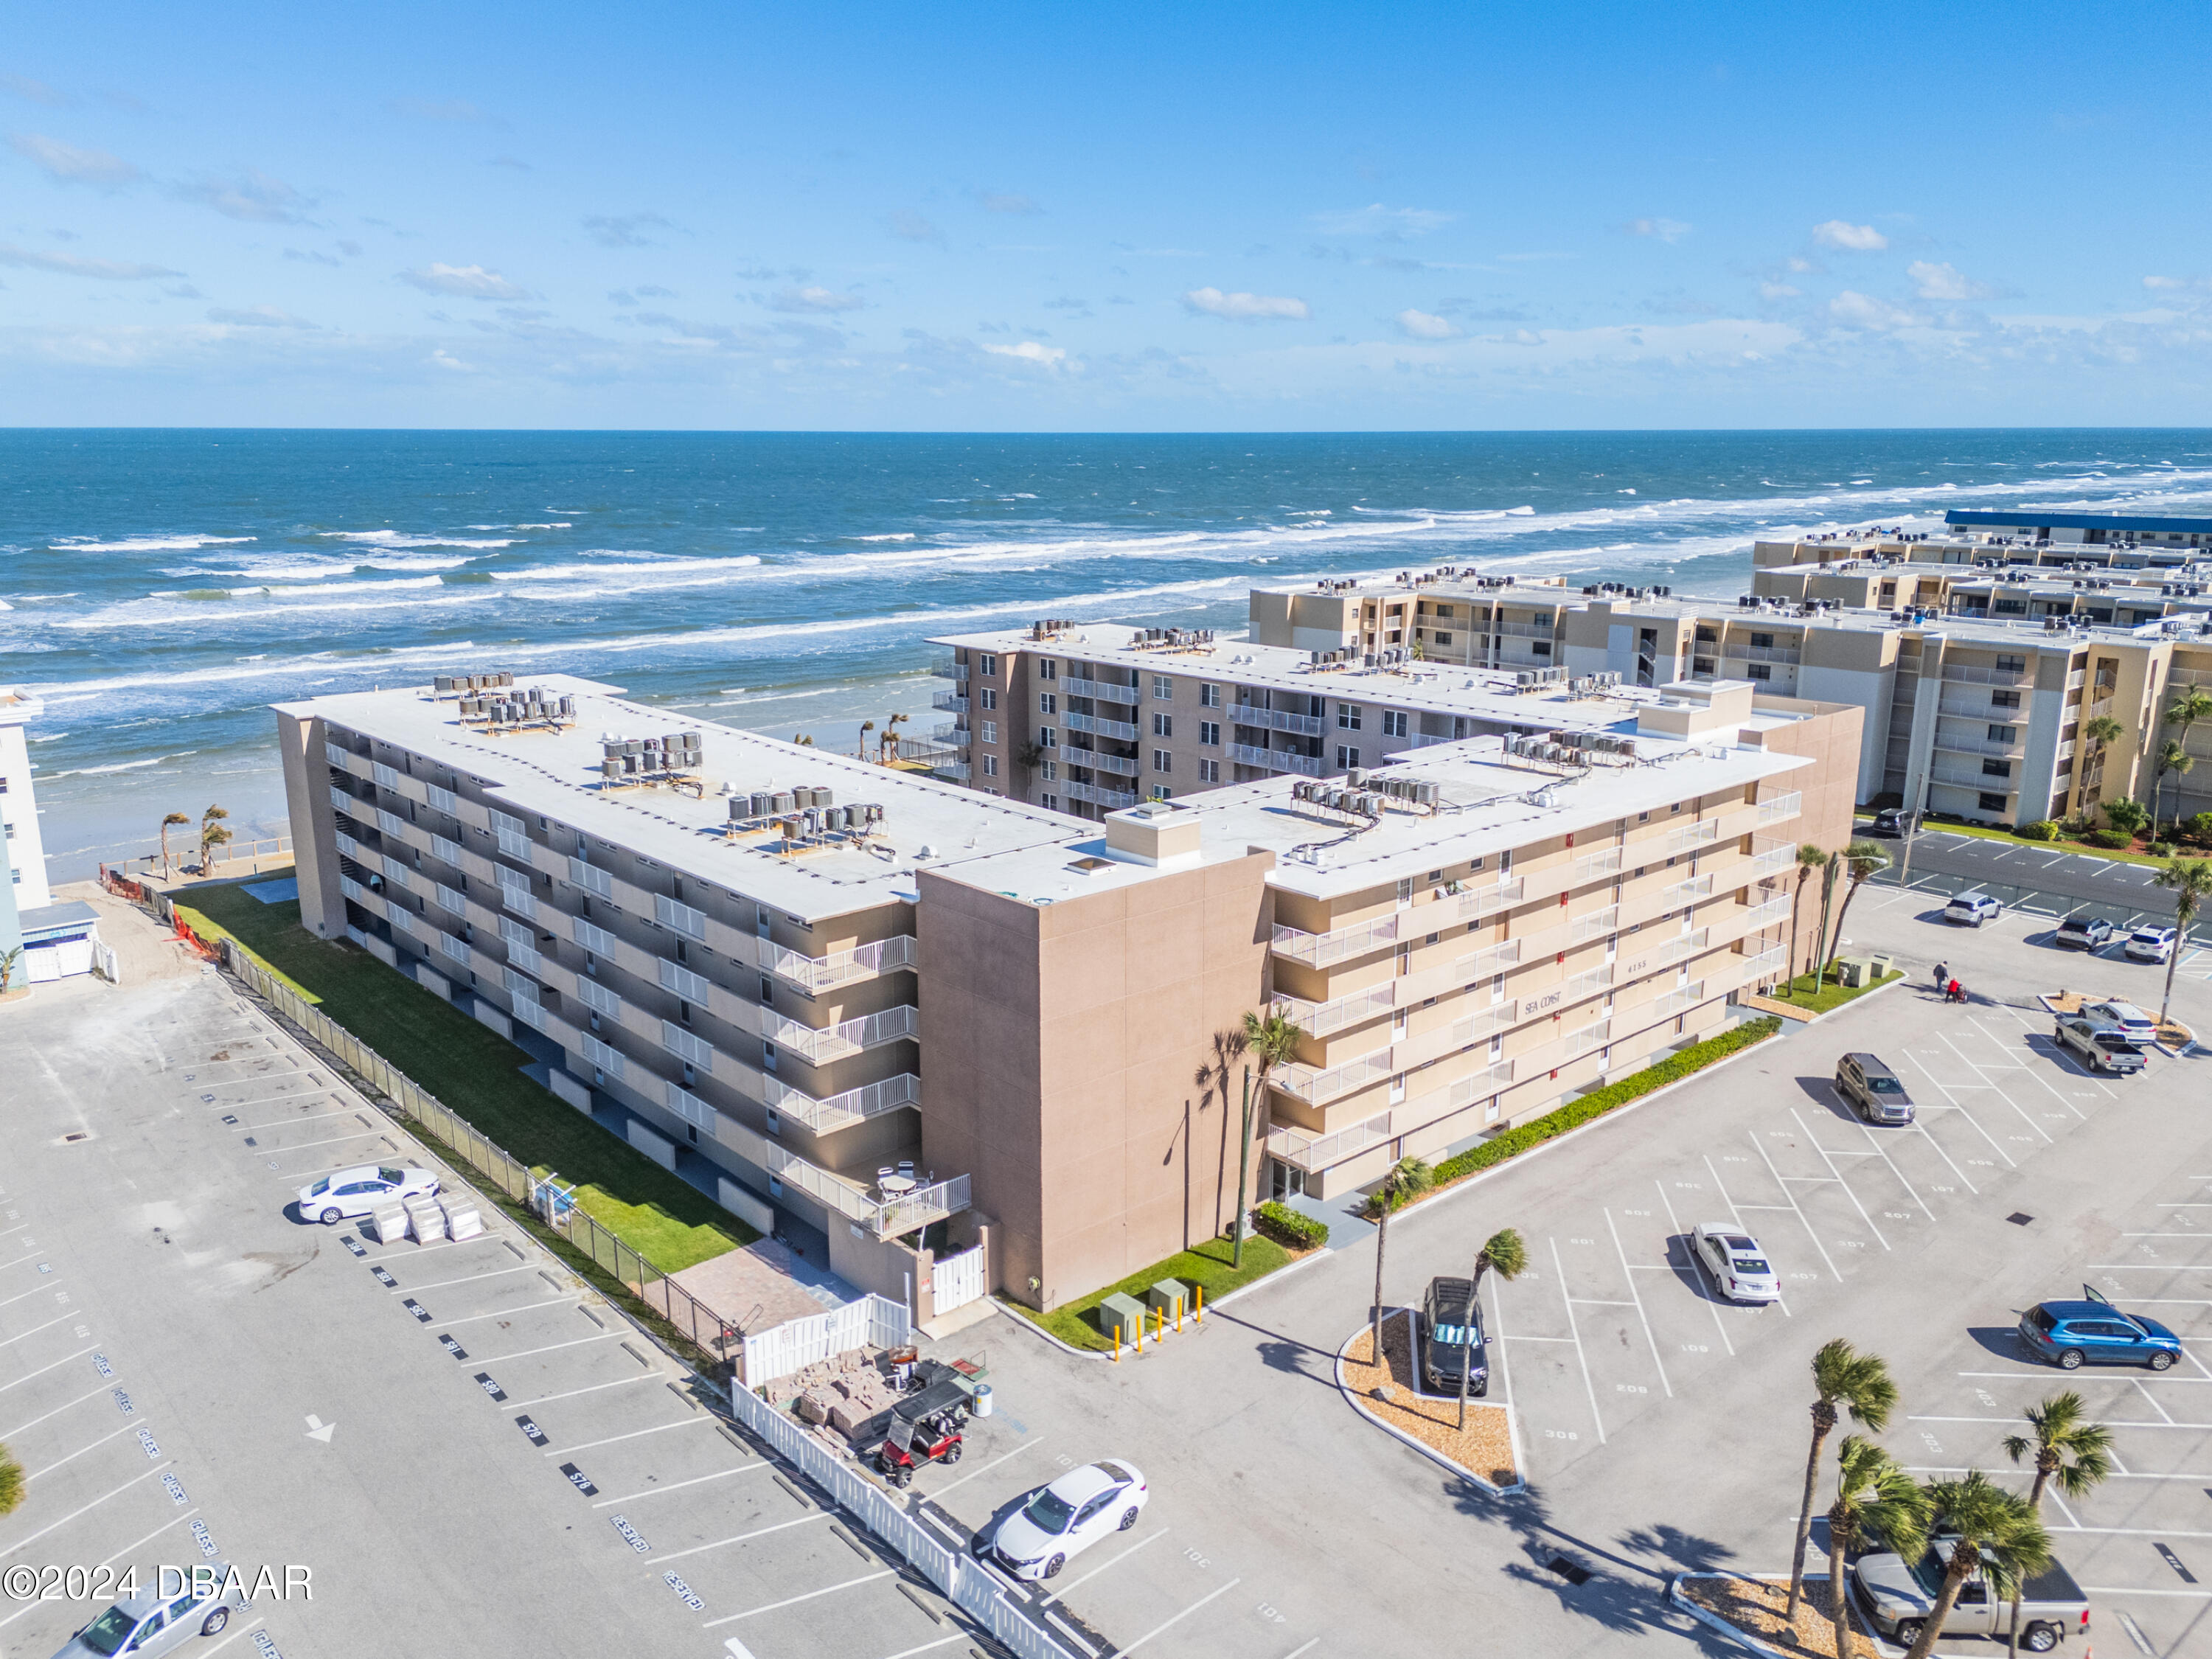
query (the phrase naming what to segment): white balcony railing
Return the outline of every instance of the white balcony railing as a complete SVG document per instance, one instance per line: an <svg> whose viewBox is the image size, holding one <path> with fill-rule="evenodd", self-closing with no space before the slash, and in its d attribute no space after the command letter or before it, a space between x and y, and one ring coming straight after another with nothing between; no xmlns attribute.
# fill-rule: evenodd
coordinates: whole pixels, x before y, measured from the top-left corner
<svg viewBox="0 0 2212 1659"><path fill-rule="evenodd" d="M1786 895L1766 899L1757 905L1748 907L1741 916L1729 918L1732 923L1740 923L1747 931L1758 932L1788 921L1793 907L1792 900Z"/></svg>
<svg viewBox="0 0 2212 1659"><path fill-rule="evenodd" d="M1747 873L1749 880L1763 880L1785 872L1795 866L1796 848L1785 841L1762 848L1755 853Z"/></svg>
<svg viewBox="0 0 2212 1659"><path fill-rule="evenodd" d="M969 665L950 659L937 659L931 663L929 672L934 677L951 679L965 683L971 674Z"/></svg>
<svg viewBox="0 0 2212 1659"><path fill-rule="evenodd" d="M1396 940L1400 935L1401 914L1395 913L1317 935L1279 924L1274 929L1271 947L1276 956L1316 968L1375 950Z"/></svg>
<svg viewBox="0 0 2212 1659"><path fill-rule="evenodd" d="M1514 1081L1516 1060L1504 1058L1455 1081L1447 1097L1451 1107L1458 1108L1480 1098Z"/></svg>
<svg viewBox="0 0 2212 1659"><path fill-rule="evenodd" d="M1496 973L1521 961L1522 940L1512 939L1498 942L1461 957L1453 963L1455 974L1468 981Z"/></svg>
<svg viewBox="0 0 2212 1659"><path fill-rule="evenodd" d="M1324 717L1261 708L1239 702L1226 711L1233 724L1261 728L1278 730L1310 737L1322 736L1329 728Z"/></svg>
<svg viewBox="0 0 2212 1659"><path fill-rule="evenodd" d="M1122 685L1071 675L1064 678L1061 684L1067 695L1085 696L1097 700L1133 706L1140 702L1140 693L1135 686Z"/></svg>
<svg viewBox="0 0 2212 1659"><path fill-rule="evenodd" d="M930 703L933 709L964 715L969 712L970 702L968 696L950 692L940 692L933 695Z"/></svg>
<svg viewBox="0 0 2212 1659"><path fill-rule="evenodd" d="M1463 889L1458 896L1458 915L1463 919L1520 902L1525 892L1525 878L1508 877L1481 886Z"/></svg>
<svg viewBox="0 0 2212 1659"><path fill-rule="evenodd" d="M772 1077L763 1077L763 1103L781 1115L817 1133L828 1133L921 1102L921 1081L913 1073L854 1088L826 1098L816 1098Z"/></svg>
<svg viewBox="0 0 2212 1659"><path fill-rule="evenodd" d="M1119 756L1102 751L1066 748L1060 750L1060 757L1066 764L1088 767L1098 772L1132 777L1139 775L1142 769L1138 757Z"/></svg>
<svg viewBox="0 0 2212 1659"><path fill-rule="evenodd" d="M1139 737L1139 730L1134 723L1117 720L1101 716L1068 713L1061 718L1066 730L1092 733L1133 742Z"/></svg>
<svg viewBox="0 0 2212 1659"><path fill-rule="evenodd" d="M1465 1017L1455 1024L1452 1029L1452 1041L1462 1045L1510 1028L1516 1019L1520 1006L1517 1000L1510 999L1505 1001L1491 1005Z"/></svg>
<svg viewBox="0 0 2212 1659"><path fill-rule="evenodd" d="M1761 800L1758 804L1757 822L1762 825L1798 815L1802 808L1802 792L1793 791Z"/></svg>
<svg viewBox="0 0 2212 1659"><path fill-rule="evenodd" d="M1302 775L1319 777L1328 769L1323 757L1232 744L1227 746L1231 757L1239 763L1278 772L1294 772Z"/></svg>
<svg viewBox="0 0 2212 1659"><path fill-rule="evenodd" d="M915 959L915 940L912 935L901 935L814 958L782 947L765 944L762 955L770 972L811 992L875 976L878 974L911 966Z"/></svg>
<svg viewBox="0 0 2212 1659"><path fill-rule="evenodd" d="M1700 1003L1705 998L1705 986L1703 981L1693 982L1676 988L1661 995L1653 1003L1654 1014L1662 1018L1669 1018L1683 1012Z"/></svg>
<svg viewBox="0 0 2212 1659"><path fill-rule="evenodd" d="M1279 1066L1268 1075L1272 1086L1318 1108L1395 1072L1394 1049L1385 1048L1320 1071L1294 1064Z"/></svg>
<svg viewBox="0 0 2212 1659"><path fill-rule="evenodd" d="M963 783L970 782L974 769L969 761L945 760L938 763L932 769L932 775Z"/></svg>
<svg viewBox="0 0 2212 1659"><path fill-rule="evenodd" d="M1614 978L1614 967L1609 963L1593 966L1570 976L1564 983L1565 999L1571 1002L1588 996L1613 984Z"/></svg>
<svg viewBox="0 0 2212 1659"><path fill-rule="evenodd" d="M2033 684L2034 675L2026 671L2002 670L1947 661L1942 665L1941 678L1947 682L1985 684L2010 687L2025 687Z"/></svg>
<svg viewBox="0 0 2212 1659"><path fill-rule="evenodd" d="M1679 962L1704 952L1709 946L1711 933L1710 928L1700 928L1690 933L1680 935L1666 941L1656 952L1656 961L1661 964Z"/></svg>
<svg viewBox="0 0 2212 1659"><path fill-rule="evenodd" d="M1578 1029L1567 1035L1565 1051L1567 1057L1574 1058L1605 1045L1610 1041L1610 1019L1604 1019Z"/></svg>
<svg viewBox="0 0 2212 1659"><path fill-rule="evenodd" d="M1570 944L1580 943L1607 935L1617 930L1619 921L1619 905L1613 905L1572 919L1569 924L1568 937Z"/></svg>
<svg viewBox="0 0 2212 1659"><path fill-rule="evenodd" d="M1788 947L1783 945L1774 945L1755 953L1747 953L1741 957L1741 983L1750 984L1782 976L1787 970Z"/></svg>
<svg viewBox="0 0 2212 1659"><path fill-rule="evenodd" d="M1118 791L1099 784L1071 781L1063 784L1061 793L1069 799L1094 802L1110 810L1121 810L1134 805L1139 799L1133 792Z"/></svg>
<svg viewBox="0 0 2212 1659"><path fill-rule="evenodd" d="M1315 1138L1289 1127L1271 1127L1267 1139L1267 1152L1279 1160L1308 1172L1320 1170L1392 1137L1393 1113L1386 1111L1346 1128Z"/></svg>
<svg viewBox="0 0 2212 1659"><path fill-rule="evenodd" d="M1621 850L1616 847L1582 856L1575 861L1573 880L1578 885L1607 875L1617 873L1622 866Z"/></svg>
<svg viewBox="0 0 2212 1659"><path fill-rule="evenodd" d="M1395 981L1387 981L1324 1004L1280 995L1274 999L1273 1007L1310 1035L1322 1036L1358 1023L1363 1019L1395 1006Z"/></svg>
<svg viewBox="0 0 2212 1659"><path fill-rule="evenodd" d="M1677 826L1669 832L1666 845L1667 854L1673 855L1711 844L1717 839L1720 826L1717 819L1704 819L1692 823Z"/></svg>
<svg viewBox="0 0 2212 1659"><path fill-rule="evenodd" d="M861 1053L866 1049L904 1038L919 1037L918 1009L908 1005L863 1016L828 1028L812 1028L776 1015L763 1020L763 1035L780 1047L817 1066Z"/></svg>
<svg viewBox="0 0 2212 1659"><path fill-rule="evenodd" d="M1668 908L1710 897L1714 889L1714 876L1709 873L1687 878L1662 889L1660 896L1662 906Z"/></svg>

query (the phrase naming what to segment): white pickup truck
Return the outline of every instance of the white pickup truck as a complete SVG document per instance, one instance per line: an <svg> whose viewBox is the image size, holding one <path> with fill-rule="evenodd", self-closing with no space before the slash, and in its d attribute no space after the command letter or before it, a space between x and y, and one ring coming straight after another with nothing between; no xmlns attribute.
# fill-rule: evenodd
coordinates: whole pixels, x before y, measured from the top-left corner
<svg viewBox="0 0 2212 1659"><path fill-rule="evenodd" d="M1915 1642L1940 1594L1951 1540L1939 1539L1913 1564L1892 1553L1863 1555L1850 1570L1854 1600L1878 1632L1901 1645ZM2055 1562L2022 1585L2020 1625L2021 1647L2033 1653L2050 1653L2067 1634L2089 1632L2089 1609L2084 1592L2064 1567ZM2011 1600L1993 1591L1988 1581L1978 1573L1965 1583L1941 1634L1947 1638L1973 1634L2002 1639L2010 1629Z"/></svg>

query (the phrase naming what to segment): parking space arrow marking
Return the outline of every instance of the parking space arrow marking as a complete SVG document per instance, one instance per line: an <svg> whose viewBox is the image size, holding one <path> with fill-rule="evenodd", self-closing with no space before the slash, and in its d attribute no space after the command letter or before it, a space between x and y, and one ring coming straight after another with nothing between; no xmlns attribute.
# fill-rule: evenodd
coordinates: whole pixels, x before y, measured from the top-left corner
<svg viewBox="0 0 2212 1659"><path fill-rule="evenodd" d="M307 1414L305 1419L307 1426L307 1437L315 1439L325 1444L330 1444L335 1430L335 1424L325 1425L315 1414Z"/></svg>

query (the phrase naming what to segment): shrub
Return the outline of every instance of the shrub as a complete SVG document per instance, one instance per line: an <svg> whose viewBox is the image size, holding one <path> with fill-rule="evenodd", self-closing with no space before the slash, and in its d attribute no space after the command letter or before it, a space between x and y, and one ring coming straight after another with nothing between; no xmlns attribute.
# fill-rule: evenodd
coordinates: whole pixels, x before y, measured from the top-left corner
<svg viewBox="0 0 2212 1659"><path fill-rule="evenodd" d="M2195 815L2187 822L2187 834L2198 846L2212 846L2212 811L2203 811Z"/></svg>
<svg viewBox="0 0 2212 1659"><path fill-rule="evenodd" d="M2130 832L2117 829L2091 830L2080 838L2089 845L2110 850L2121 850L2131 847L2134 837Z"/></svg>
<svg viewBox="0 0 2212 1659"><path fill-rule="evenodd" d="M1438 1188L1496 1164L1601 1115L1620 1105L1685 1078L1726 1056L1772 1036L1783 1024L1778 1016L1765 1016L1743 1024L1528 1122L1515 1127L1434 1166L1434 1179Z"/></svg>
<svg viewBox="0 0 2212 1659"><path fill-rule="evenodd" d="M1327 1224L1272 1200L1259 1206L1255 1213L1257 1231L1289 1248L1304 1249L1324 1246L1330 1234Z"/></svg>
<svg viewBox="0 0 2212 1659"><path fill-rule="evenodd" d="M21 1466L3 1446L0 1446L0 1516L5 1516L19 1507L25 1494L26 1477Z"/></svg>
<svg viewBox="0 0 2212 1659"><path fill-rule="evenodd" d="M2049 842L2055 838L2058 827L2049 819L2019 824L2014 832L2018 838L2035 842Z"/></svg>
<svg viewBox="0 0 2212 1659"><path fill-rule="evenodd" d="M2161 841L2153 841L2148 844L2145 850L2151 855L2156 857L2172 857L2176 849L2172 843Z"/></svg>

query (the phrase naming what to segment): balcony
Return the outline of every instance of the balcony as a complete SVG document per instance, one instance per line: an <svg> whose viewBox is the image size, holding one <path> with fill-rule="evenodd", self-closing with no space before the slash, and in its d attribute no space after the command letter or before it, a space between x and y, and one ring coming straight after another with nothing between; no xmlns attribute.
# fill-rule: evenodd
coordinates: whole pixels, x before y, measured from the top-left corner
<svg viewBox="0 0 2212 1659"><path fill-rule="evenodd" d="M1701 1003L1705 998L1705 983L1701 981L1678 987L1661 995L1652 1003L1652 1012L1659 1018L1671 1018L1684 1012Z"/></svg>
<svg viewBox="0 0 2212 1659"><path fill-rule="evenodd" d="M1656 962L1660 964L1678 962L1701 953L1709 947L1711 930L1705 927L1690 933L1680 935L1665 942L1656 954Z"/></svg>
<svg viewBox="0 0 2212 1659"><path fill-rule="evenodd" d="M1490 632L1508 636L1547 640L1553 638L1555 629L1548 618L1528 623L1498 621L1487 625Z"/></svg>
<svg viewBox="0 0 2212 1659"><path fill-rule="evenodd" d="M1610 1040L1610 1019L1604 1019L1571 1032L1566 1036L1565 1052L1567 1058L1575 1058L1606 1045Z"/></svg>
<svg viewBox="0 0 2212 1659"><path fill-rule="evenodd" d="M762 959L769 972L810 993L875 976L880 973L910 967L915 959L915 940L912 935L900 935L817 958L762 941Z"/></svg>
<svg viewBox="0 0 2212 1659"><path fill-rule="evenodd" d="M1395 942L1400 936L1401 914L1395 913L1317 935L1279 924L1274 929L1271 947L1275 956L1316 968L1370 952Z"/></svg>
<svg viewBox="0 0 2212 1659"><path fill-rule="evenodd" d="M1140 691L1136 686L1118 684L1070 675L1062 679L1061 685L1067 695L1085 696L1097 700L1133 706L1141 702Z"/></svg>
<svg viewBox="0 0 2212 1659"><path fill-rule="evenodd" d="M1139 797L1133 792L1114 790L1103 785L1071 781L1063 785L1061 793L1068 799L1092 802L1111 811L1118 811L1136 805Z"/></svg>
<svg viewBox="0 0 2212 1659"><path fill-rule="evenodd" d="M1761 847L1754 854L1748 871L1748 880L1762 880L1783 874L1795 866L1796 847L1786 842L1775 842Z"/></svg>
<svg viewBox="0 0 2212 1659"><path fill-rule="evenodd" d="M1617 904L1571 919L1568 927L1568 941L1571 945L1611 934L1618 929L1620 909Z"/></svg>
<svg viewBox="0 0 2212 1659"><path fill-rule="evenodd" d="M1295 772L1305 776L1319 777L1324 775L1328 766L1322 757L1233 744L1226 746L1231 758L1240 763L1275 772Z"/></svg>
<svg viewBox="0 0 2212 1659"><path fill-rule="evenodd" d="M1610 963L1595 965L1568 977L1563 987L1565 1000L1570 1002L1579 1000L1613 985L1614 978L1614 967Z"/></svg>
<svg viewBox="0 0 2212 1659"><path fill-rule="evenodd" d="M969 712L970 702L967 696L950 692L939 692L933 695L930 706L936 710L965 715Z"/></svg>
<svg viewBox="0 0 2212 1659"><path fill-rule="evenodd" d="M799 1189L835 1211L867 1227L880 1238L899 1236L968 1209L971 1204L969 1176L962 1175L895 1200L879 1202L854 1184L771 1145L763 1148L765 1164L775 1181Z"/></svg>
<svg viewBox="0 0 2212 1659"><path fill-rule="evenodd" d="M1352 1025L1395 1006L1395 981L1389 981L1327 1003L1316 1003L1285 996L1275 997L1273 1010L1294 1022L1304 1031L1316 1037Z"/></svg>
<svg viewBox="0 0 2212 1659"><path fill-rule="evenodd" d="M972 744L973 733L970 728L955 722L945 722L933 727L931 735L933 742L958 749L968 749Z"/></svg>
<svg viewBox="0 0 2212 1659"><path fill-rule="evenodd" d="M770 1076L763 1078L763 1103L783 1116L818 1133L830 1133L909 1105L919 1105L921 1099L920 1079L912 1073L906 1073L818 1100Z"/></svg>
<svg viewBox="0 0 2212 1659"><path fill-rule="evenodd" d="M1066 730L1091 733L1130 742L1136 742L1140 733L1135 723L1116 720L1099 716L1069 713L1061 717Z"/></svg>
<svg viewBox="0 0 2212 1659"><path fill-rule="evenodd" d="M1452 1041L1464 1045L1511 1028L1518 1016L1520 1006L1516 1000L1509 1000L1480 1010L1455 1023L1451 1030Z"/></svg>
<svg viewBox="0 0 2212 1659"><path fill-rule="evenodd" d="M1797 647L1759 645L1732 640L1723 645L1721 654L1725 658L1775 664L1796 665L1800 661L1801 653Z"/></svg>
<svg viewBox="0 0 2212 1659"><path fill-rule="evenodd" d="M1668 855L1677 855L1713 844L1718 838L1720 824L1717 819L1705 819L1695 823L1679 826L1669 831L1664 849Z"/></svg>
<svg viewBox="0 0 2212 1659"><path fill-rule="evenodd" d="M1320 1170L1392 1137L1393 1113L1386 1111L1360 1123L1328 1134L1313 1138L1288 1127L1271 1127L1267 1137L1267 1152L1279 1160L1308 1172Z"/></svg>
<svg viewBox="0 0 2212 1659"><path fill-rule="evenodd" d="M1970 755L2021 759L2025 754L2025 743L2021 740L2002 741L1947 733L1939 728L1931 743L1936 750Z"/></svg>
<svg viewBox="0 0 2212 1659"><path fill-rule="evenodd" d="M1142 770L1139 758L1088 750L1062 749L1061 757L1067 764L1088 767L1101 772L1131 777L1137 776Z"/></svg>
<svg viewBox="0 0 2212 1659"><path fill-rule="evenodd" d="M1451 1086L1447 1097L1450 1109L1462 1107L1512 1082L1515 1078L1516 1060L1507 1059L1495 1061L1455 1081Z"/></svg>
<svg viewBox="0 0 2212 1659"><path fill-rule="evenodd" d="M866 1049L903 1038L919 1037L918 1009L908 1005L865 1016L828 1028L812 1028L787 1018L765 1014L762 1034L777 1046L817 1066L859 1054Z"/></svg>
<svg viewBox="0 0 2212 1659"><path fill-rule="evenodd" d="M1755 953L1747 953L1741 958L1739 968L1742 984L1753 984L1782 976L1787 970L1788 947L1783 945L1774 945Z"/></svg>
<svg viewBox="0 0 2212 1659"><path fill-rule="evenodd" d="M1458 896L1457 915L1462 920L1474 917L1483 912L1522 902L1527 884L1522 878L1501 878L1483 887L1464 888Z"/></svg>
<svg viewBox="0 0 2212 1659"><path fill-rule="evenodd" d="M1272 729L1310 737L1321 737L1328 729L1325 717L1261 708L1255 705L1237 703L1226 711L1232 723L1249 726Z"/></svg>
<svg viewBox="0 0 2212 1659"><path fill-rule="evenodd" d="M1932 781L1952 786L1997 793L2010 793L2015 789L2017 781L2011 775L1998 776L1984 774L1978 769L1969 769L1962 766L1949 766L1938 762L1931 763L1929 775Z"/></svg>
<svg viewBox="0 0 2212 1659"><path fill-rule="evenodd" d="M1622 866L1621 851L1618 847L1578 857L1574 865L1573 884L1579 885L1602 877L1618 873Z"/></svg>
<svg viewBox="0 0 2212 1659"><path fill-rule="evenodd" d="M969 680L970 674L969 665L949 659L939 659L932 661L928 671L933 676L964 683Z"/></svg>
<svg viewBox="0 0 2212 1659"><path fill-rule="evenodd" d="M1662 889L1660 896L1662 908L1670 908L1710 897L1713 891L1715 877L1708 873L1680 881Z"/></svg>
<svg viewBox="0 0 2212 1659"><path fill-rule="evenodd" d="M932 768L932 775L966 784L970 781L973 769L969 762L957 760L943 760Z"/></svg>
<svg viewBox="0 0 2212 1659"><path fill-rule="evenodd" d="M1767 899L1756 905L1747 907L1741 916L1728 918L1729 923L1739 924L1747 932L1759 932L1786 921L1791 914L1794 903L1790 897L1784 896Z"/></svg>
<svg viewBox="0 0 2212 1659"><path fill-rule="evenodd" d="M1802 808L1802 792L1792 791L1759 801L1757 808L1757 823L1761 825L1798 815Z"/></svg>
<svg viewBox="0 0 2212 1659"><path fill-rule="evenodd" d="M1948 661L1942 665L1941 678L1945 683L1981 684L2005 687L2031 687L2034 683L2033 673L2024 671L2002 670Z"/></svg>
<svg viewBox="0 0 2212 1659"><path fill-rule="evenodd" d="M1455 973L1464 981L1471 981L1496 973L1519 962L1522 955L1522 940L1515 939L1501 941L1461 957L1453 964Z"/></svg>
<svg viewBox="0 0 2212 1659"><path fill-rule="evenodd" d="M1387 1048L1320 1071L1297 1064L1282 1065L1269 1073L1269 1085L1318 1108L1390 1075L1396 1070L1394 1049Z"/></svg>

